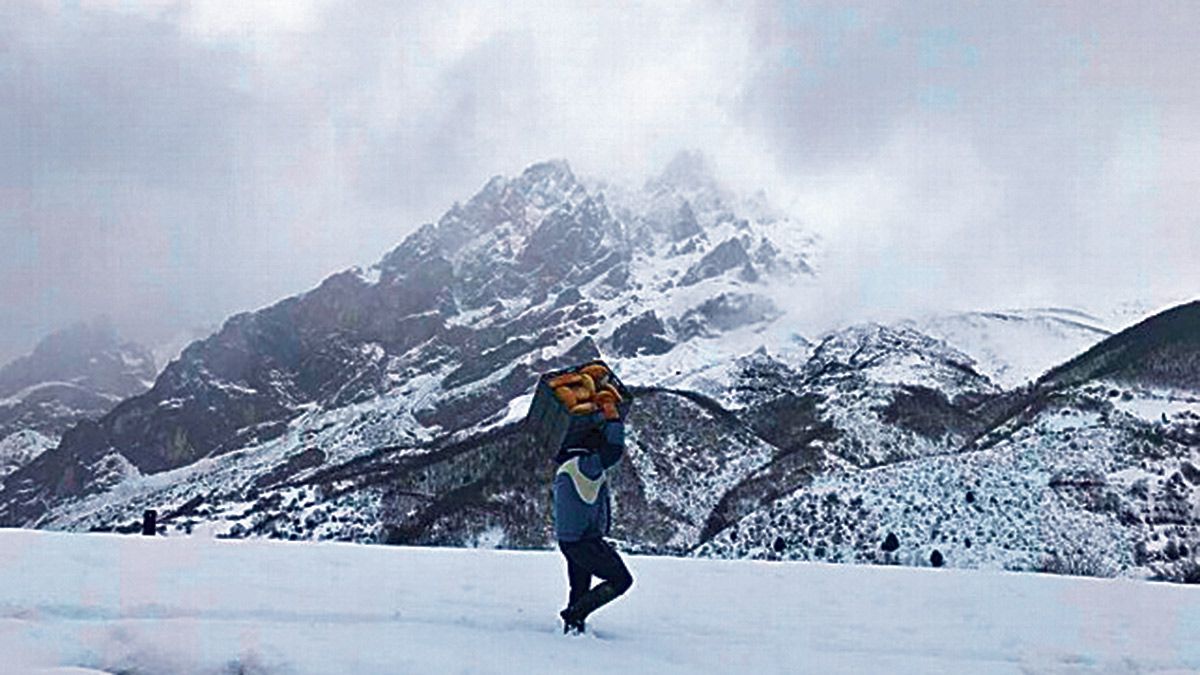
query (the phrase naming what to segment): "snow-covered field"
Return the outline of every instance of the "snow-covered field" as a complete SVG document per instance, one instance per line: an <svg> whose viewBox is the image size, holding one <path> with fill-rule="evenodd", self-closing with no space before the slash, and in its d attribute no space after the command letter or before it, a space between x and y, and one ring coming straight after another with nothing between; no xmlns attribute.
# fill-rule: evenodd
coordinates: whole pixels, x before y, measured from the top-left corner
<svg viewBox="0 0 1200 675"><path fill-rule="evenodd" d="M708 672L1195 672L1200 666L1200 588L1141 582L911 568L632 557L628 560L636 581L631 593L594 617L588 637L562 637L555 617L565 594L562 561L557 553L214 540L202 537L158 538L0 530L0 670L6 673L177 673Z"/></svg>

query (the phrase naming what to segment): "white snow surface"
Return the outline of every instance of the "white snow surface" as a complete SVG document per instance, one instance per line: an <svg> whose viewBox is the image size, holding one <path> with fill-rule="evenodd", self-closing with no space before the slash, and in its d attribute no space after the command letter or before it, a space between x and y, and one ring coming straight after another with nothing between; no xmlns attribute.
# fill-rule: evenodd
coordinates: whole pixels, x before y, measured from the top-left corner
<svg viewBox="0 0 1200 675"><path fill-rule="evenodd" d="M973 357L980 372L1005 388L1012 388L1035 379L1047 370L1077 356L1113 333L1100 318L1077 310L1062 308L1036 308L967 312L935 315L904 323L932 336L939 338Z"/></svg>
<svg viewBox="0 0 1200 675"><path fill-rule="evenodd" d="M1200 417L1200 395L1184 390L1135 388L1131 389L1111 382L1107 384L1115 391L1120 391L1122 395L1113 399L1114 406L1121 411L1148 422L1164 422L1176 419L1186 419L1193 416Z"/></svg>
<svg viewBox="0 0 1200 675"><path fill-rule="evenodd" d="M57 380L40 382L27 386L5 398L0 399L0 408L13 407L21 404L32 395L57 390L74 390L89 391L77 382ZM111 395L106 395L110 398L117 398Z"/></svg>
<svg viewBox="0 0 1200 675"><path fill-rule="evenodd" d="M6 673L428 673L589 672L956 673L1195 672L1200 666L1200 589L1145 582L954 570L742 561L716 561L627 556L636 583L630 593L592 617L586 637L562 636L556 616L565 596L564 564L558 553L215 540L202 537L158 538L0 530L0 647Z"/></svg>

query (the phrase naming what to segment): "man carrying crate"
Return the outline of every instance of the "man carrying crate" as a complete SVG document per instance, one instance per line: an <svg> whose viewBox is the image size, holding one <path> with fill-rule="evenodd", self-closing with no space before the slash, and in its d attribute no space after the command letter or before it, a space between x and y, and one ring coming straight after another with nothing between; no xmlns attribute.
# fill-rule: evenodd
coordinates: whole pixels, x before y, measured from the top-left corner
<svg viewBox="0 0 1200 675"><path fill-rule="evenodd" d="M617 397L601 393L594 398L598 411L591 414L596 426L585 435L559 450L554 460L558 466L553 483L555 528L559 546L566 559L570 591L568 606L559 613L564 625L564 633L582 634L589 614L626 592L634 580L617 552L603 537L608 534L611 524L607 475L624 453L624 429L617 406ZM592 589L592 576L599 577L603 582Z"/></svg>

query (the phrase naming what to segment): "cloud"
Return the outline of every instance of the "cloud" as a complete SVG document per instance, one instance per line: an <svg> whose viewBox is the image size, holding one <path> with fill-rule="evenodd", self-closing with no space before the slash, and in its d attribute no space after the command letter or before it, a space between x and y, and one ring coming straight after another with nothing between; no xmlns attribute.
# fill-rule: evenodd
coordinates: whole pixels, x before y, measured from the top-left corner
<svg viewBox="0 0 1200 675"><path fill-rule="evenodd" d="M780 175L792 176L792 203L835 243L830 263L837 271L824 292L865 313L911 312L930 306L970 307L1052 303L1102 306L1113 298L1184 298L1195 294L1199 280L1185 261L1200 251L1192 153L1199 130L1200 91L1186 74L1200 53L1183 28L1198 18L1195 4L1165 3L1151 9L1127 3L1106 3L1104 12L1084 5L1013 3L989 6L936 3L874 3L858 6L773 2L760 5L756 33L765 54L743 92L743 120L770 141Z"/></svg>
<svg viewBox="0 0 1200 675"><path fill-rule="evenodd" d="M0 4L0 249L9 252L0 264L0 360L15 355L58 326L102 310L139 338L153 341L308 288L332 271L374 260L408 233L499 173L512 174L540 158L567 157L579 173L637 181L661 166L681 148L702 147L722 177L741 189L761 188L831 242L819 311L848 316L952 303L961 306L1083 301L1119 292L1159 294L1196 284L1190 261L1200 249L1194 184L1199 94L1193 80L1200 52L1188 30L1198 19L1194 3L1105 3L1104 12L1084 4L839 3L765 2L749 5L712 2L583 4L540 2L284 2L50 1Z"/></svg>

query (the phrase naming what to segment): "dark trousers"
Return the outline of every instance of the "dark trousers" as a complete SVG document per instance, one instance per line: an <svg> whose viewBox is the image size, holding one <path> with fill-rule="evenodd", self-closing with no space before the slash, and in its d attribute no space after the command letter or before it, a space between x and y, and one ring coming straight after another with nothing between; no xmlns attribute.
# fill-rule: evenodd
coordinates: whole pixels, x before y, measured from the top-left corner
<svg viewBox="0 0 1200 675"><path fill-rule="evenodd" d="M582 620L595 610L613 600L629 589L633 582L632 576L614 548L602 539L596 538L573 542L559 541L559 546L567 561L567 571L570 588L568 609L575 618ZM593 575L604 581L595 588L590 588Z"/></svg>

